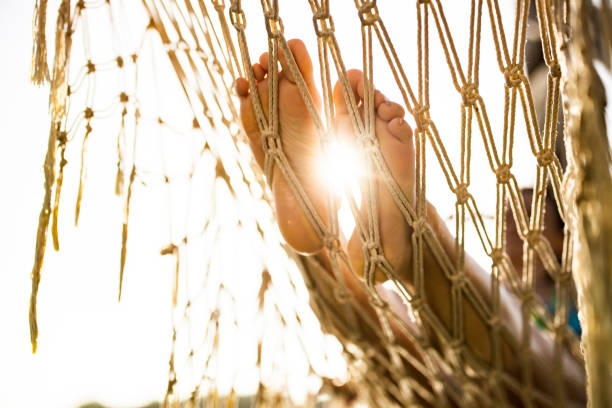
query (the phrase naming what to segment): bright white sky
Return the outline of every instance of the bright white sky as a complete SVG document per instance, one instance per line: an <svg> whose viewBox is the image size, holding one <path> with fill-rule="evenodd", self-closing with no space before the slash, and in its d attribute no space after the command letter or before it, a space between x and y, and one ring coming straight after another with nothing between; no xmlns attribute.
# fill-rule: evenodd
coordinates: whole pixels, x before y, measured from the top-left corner
<svg viewBox="0 0 612 408"><path fill-rule="evenodd" d="M36 355L31 355L27 314L35 235L43 191L43 163L48 132L47 105L48 88L37 89L29 83L33 2L2 0L0 4L0 48L4 56L0 72L0 129L3 144L0 150L0 172L4 177L2 188L4 199L0 205L0 328L2 335L0 345L0 407L72 407L93 400L119 407L141 405L163 397L167 379L167 359L170 341L170 296L172 259L157 256L159 249L167 244L164 220L150 222L164 205L146 207L160 194L144 192L134 204L140 209L140 231L133 227L131 239L138 244L130 247L122 304L116 302L118 274L121 204L112 194L114 183L114 137L91 140L88 184L84 201L82 218L78 231L71 226L73 199L63 201L65 222L60 226L62 252L55 254L49 238L39 296L39 347ZM445 64L432 65L433 118L437 121L454 163L458 163L459 98L451 88ZM352 13L333 8L340 43L348 67L361 67L357 19L352 6L342 1L332 1L332 5L349 5ZM406 44L395 43L404 62L414 55L414 27L399 20L395 2L380 2L381 13L395 38L407 37ZM482 61L482 90L492 118L501 113L501 75L490 57ZM310 11L304 3L303 9L284 10L286 37L303 37L310 46L314 44ZM447 188L431 156L429 169L433 169L429 181L432 186L445 185L442 189L431 188L428 192L434 201L440 203L443 214L450 214L452 207L444 207ZM447 12L453 32L462 32L469 10L452 6ZM473 173L490 175L479 136L475 140ZM490 212L493 201L485 176L475 187L474 196L483 198L484 212ZM380 73L375 79L377 86L392 99L398 99L398 95L380 63ZM65 196L72 197L77 183L77 159L74 155L72 171L65 181ZM254 24L249 20L253 58L264 48ZM515 166L521 185L530 184L531 162ZM518 149L526 147L521 126L516 128ZM54 25L56 2L50 1L49 27ZM441 61L439 51L432 36L432 58ZM459 52L467 46L467 32L464 38L457 37ZM415 66L405 65L410 77L415 78ZM491 50L493 46L483 39L483 50ZM413 14L412 6L403 13Z"/></svg>
<svg viewBox="0 0 612 408"><path fill-rule="evenodd" d="M0 151L0 168L3 175L3 201L0 205L0 262L0 326L3 334L0 343L0 405L8 407L73 407L88 401L96 400L122 406L132 406L156 399L163 395L167 371L166 352L169 342L167 299L169 295L163 288L167 274L161 273L167 265L159 262L157 270L149 270L141 280L150 283L147 291L142 291L137 299L127 296L120 306L116 301L118 252L117 240L104 240L111 236L118 236L119 202L107 199L109 180L100 179L101 174L90 171L91 181L100 187L89 191L92 204L99 200L100 205L89 205L82 227L77 234L73 228L64 228L62 244L65 252L55 255L50 242L45 260L39 303L39 325L41 333L37 355L32 355L29 343L28 310L30 280L37 221L42 198L43 174L42 169L48 132L47 105L48 88L37 89L29 84L33 2L13 0L0 2L0 35L3 53L0 82L4 97L0 99L0 118L3 147ZM53 26L55 17L50 15L49 25ZM50 9L58 7L52 0ZM106 211L102 203L111 205ZM73 177L67 184L75 184Z"/></svg>
<svg viewBox="0 0 612 408"><path fill-rule="evenodd" d="M166 191L156 180L145 190L137 183L134 194L132 224L128 262L121 305L116 302L121 228L121 202L113 194L116 157L114 141L118 130L113 124L97 127L89 142L88 174L79 229L72 227L74 199L78 182L79 140L72 144L63 192L60 237L61 253L54 253L49 235L38 304L40 333L37 354L32 356L29 342L28 307L31 271L37 222L43 191L43 163L48 133L47 98L48 88L37 89L30 85L31 27L33 4L17 1L0 3L0 35L10 63L3 65L0 86L12 96L0 102L0 119L5 146L2 150L1 171L7 176L4 188L7 199L1 205L2 247L1 304L0 324L4 334L0 349L0 406L23 407L74 407L87 402L96 401L115 407L132 407L163 399L167 383L171 328L170 315L173 257L159 257L159 250L169 243L167 214ZM240 258L233 253L219 257L230 260L224 265L214 265L213 279L230 270L250 270L244 265L253 261L253 252L261 249L239 237L231 237L227 232L218 238L228 249L235 245L242 249ZM190 125L191 116L174 79L164 76L158 108L151 103L143 108L143 113L153 114L157 108L184 119L185 111ZM143 125L143 153L140 167L159 169L159 142L155 127ZM225 367L238 366L237 359L254 358L254 349L242 349L222 343L221 378L233 374ZM259 275L254 275L235 290L243 309L248 306L240 289L256 294ZM254 393L255 372L245 370L236 380L242 392ZM305 370L299 350L288 350L299 357L287 359L284 364ZM219 218L235 217L236 206L227 205L218 207ZM250 320L249 314L237 317L245 327L257 330L261 322ZM53 27L58 2L50 1L48 27ZM196 253L190 260L194 270L201 270L201 255ZM288 379L290 387L304 389L299 376ZM179 226L185 209L175 208L174 222ZM181 147L189 146L189 137L172 138ZM97 93L101 99L113 90L98 86ZM179 184L173 194L181 199L185 189ZM108 45L108 39L100 35L92 41ZM184 170L183 162L175 160L174 170ZM196 194L198 199L207 200L204 189ZM107 60L96 53L94 60ZM79 47L74 45L74 55L79 55ZM192 226L191 230L201 229L201 224ZM158 62L162 65L166 62L162 55ZM189 381L178 384L190 388ZM209 317L200 314L202 323ZM332 349L337 346L325 340Z"/></svg>

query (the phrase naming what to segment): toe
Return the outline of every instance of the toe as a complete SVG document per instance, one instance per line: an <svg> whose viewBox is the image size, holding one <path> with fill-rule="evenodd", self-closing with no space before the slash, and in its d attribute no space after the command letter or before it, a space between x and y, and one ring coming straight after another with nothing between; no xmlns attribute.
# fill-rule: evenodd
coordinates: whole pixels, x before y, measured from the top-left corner
<svg viewBox="0 0 612 408"><path fill-rule="evenodd" d="M374 98L375 104L375 108L378 109L378 108L381 104L387 100L385 96L380 91L376 90L375 93Z"/></svg>
<svg viewBox="0 0 612 408"><path fill-rule="evenodd" d="M248 96L249 90L249 86L248 82L244 77L243 79L242 77L237 79L235 87L237 95L241 97L245 97Z"/></svg>
<svg viewBox="0 0 612 408"><path fill-rule="evenodd" d="M357 105L364 99L364 80L363 73L359 70L349 70L347 73L347 78ZM339 80L335 85L333 91L333 98L337 113L345 114L348 113L348 108L344 96L342 86ZM383 103L387 101L387 100L383 93L377 90L374 92L374 104L376 109Z"/></svg>
<svg viewBox="0 0 612 408"><path fill-rule="evenodd" d="M356 105L358 105L364 92L363 89L363 75L361 71L357 70L349 70L347 73L347 77ZM334 85L333 98L337 113L342 114L347 114L349 111L343 88L341 82L339 81Z"/></svg>
<svg viewBox="0 0 612 408"><path fill-rule="evenodd" d="M261 81L265 76L265 72L261 64L257 63L254 63L252 67L254 75L257 81Z"/></svg>
<svg viewBox="0 0 612 408"><path fill-rule="evenodd" d="M269 56L268 52L265 52L260 55L259 62L260 65L266 74L269 70L269 65L268 67L269 61Z"/></svg>
<svg viewBox="0 0 612 408"><path fill-rule="evenodd" d="M405 143L409 141L412 135L412 130L409 125L404 119L400 117L396 117L390 121L387 126L388 129L391 134L400 141Z"/></svg>
<svg viewBox="0 0 612 408"><path fill-rule="evenodd" d="M287 43L299 70L306 83L309 85L313 84L313 67L312 62L304 42L298 39L291 39ZM285 76L291 83L296 83L296 79L291 71L289 64L283 52L280 52L279 59Z"/></svg>
<svg viewBox="0 0 612 408"><path fill-rule="evenodd" d="M339 80L335 85L333 91L333 100L336 112L336 113L344 115L348 113L347 103L343 94L342 84Z"/></svg>
<svg viewBox="0 0 612 408"><path fill-rule="evenodd" d="M240 98L240 116L243 127L247 135L256 160L258 164L263 165L263 159L264 155L261 143L260 131L257 116L253 107L253 101L248 80L244 78L239 78L236 82L236 91ZM264 116L268 119L268 81L264 78L256 83L257 92ZM254 64L254 72L256 76L261 68L256 66L259 64Z"/></svg>
<svg viewBox="0 0 612 408"><path fill-rule="evenodd" d="M379 118L378 117L376 122L376 132L380 145L381 152L389 168L393 177L409 200L413 202L414 188L413 190L414 182L414 147L412 141L412 130L406 121L399 117L394 118L388 122ZM383 206L381 202L381 208L388 208ZM389 204L393 201L390 199Z"/></svg>
<svg viewBox="0 0 612 408"><path fill-rule="evenodd" d="M383 120L388 121L395 118L402 118L404 115L404 108L400 104L393 102L384 102L379 105L377 113L379 117Z"/></svg>

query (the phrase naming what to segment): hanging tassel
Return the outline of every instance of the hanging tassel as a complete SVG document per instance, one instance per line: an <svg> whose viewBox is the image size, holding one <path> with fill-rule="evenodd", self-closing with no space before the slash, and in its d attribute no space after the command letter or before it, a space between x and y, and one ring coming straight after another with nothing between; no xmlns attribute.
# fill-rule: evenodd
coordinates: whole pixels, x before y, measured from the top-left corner
<svg viewBox="0 0 612 408"><path fill-rule="evenodd" d="M55 54L49 104L51 108L51 112L54 122L61 120L65 114L66 100L68 95L67 76L66 68L69 57L71 45L70 8L70 0L62 0L58 12L55 42Z"/></svg>
<svg viewBox="0 0 612 408"><path fill-rule="evenodd" d="M81 204L82 200L85 183L87 176L87 163L86 158L87 148L87 144L89 137L93 130L90 124L90 120L93 115L88 117L88 122L86 126L86 131L83 139L81 151L81 163L79 179L79 183L75 207L75 217L74 224L77 228L80 215ZM92 112L90 108L86 108L86 118L88 114L87 112Z"/></svg>
<svg viewBox="0 0 612 408"><path fill-rule="evenodd" d="M259 310L263 310L265 299L265 294L269 287L270 287L271 281L271 276L267 269L262 270L262 279L258 295L259 305L258 303Z"/></svg>
<svg viewBox="0 0 612 408"><path fill-rule="evenodd" d="M32 350L35 354L37 347L38 328L37 321L37 297L46 243L49 220L51 213L51 198L53 185L55 181L55 172L56 144L65 112L67 92L66 75L66 66L69 56L71 41L70 12L70 0L62 0L58 13L56 36L56 43L54 69L50 97L50 107L52 119L48 147L44 165L45 175L45 194L39 220L36 242L35 258L31 276L32 282L29 316ZM43 1L39 5L41 11Z"/></svg>
<svg viewBox="0 0 612 408"><path fill-rule="evenodd" d="M123 279L125 267L127 252L128 224L131 199L133 184L135 179L136 171L135 165L133 165L132 168L126 195L124 210L124 221L122 227L121 253L120 260L119 292L118 297L118 301L121 301Z"/></svg>
<svg viewBox="0 0 612 408"><path fill-rule="evenodd" d="M58 219L60 198L63 182L64 168L68 161L65 159L66 141L66 136L65 132L60 132L58 138L58 146L60 158L59 167L59 173L56 180L55 197L52 216L52 226L51 228L53 244L55 251L59 251Z"/></svg>
<svg viewBox="0 0 612 408"><path fill-rule="evenodd" d="M55 179L55 171L54 173L56 148L55 147L58 131L53 125L50 131L47 154L46 154L44 167L45 181L45 193L42 208L40 213L36 239L35 257L31 275L32 284L29 313L30 335L32 347L32 353L36 353L37 347L38 328L37 321L37 297L45 249L46 248L47 232L51 210L51 200L52 190Z"/></svg>
<svg viewBox="0 0 612 408"><path fill-rule="evenodd" d="M121 167L121 160L118 160L117 165L117 170L115 180L115 193L118 197L122 194L124 183L124 175L123 171Z"/></svg>
<svg viewBox="0 0 612 408"><path fill-rule="evenodd" d="M127 113L127 109L125 105L127 101L127 96L124 92L121 95L122 103L125 94L126 95L124 105L121 116L121 121L120 130L117 139L116 147L117 153L117 171L115 181L115 194L120 197L124 188L124 174L122 166L124 161L123 156L123 147L122 147L125 143L125 120Z"/></svg>
<svg viewBox="0 0 612 408"><path fill-rule="evenodd" d="M47 60L46 31L46 22L47 6L48 0L37 0L35 8L33 26L33 40L32 63L30 80L36 85L41 86L47 81L49 81L49 70Z"/></svg>

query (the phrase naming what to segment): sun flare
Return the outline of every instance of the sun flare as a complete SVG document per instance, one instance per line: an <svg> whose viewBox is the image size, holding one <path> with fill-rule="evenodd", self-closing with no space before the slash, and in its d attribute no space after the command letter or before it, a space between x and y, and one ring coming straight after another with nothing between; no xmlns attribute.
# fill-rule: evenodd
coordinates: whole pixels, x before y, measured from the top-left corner
<svg viewBox="0 0 612 408"><path fill-rule="evenodd" d="M321 158L317 166L317 170L322 183L327 188L340 196L340 205L338 211L338 217L341 230L346 237L350 237L355 227L355 221L349 205L349 197L351 197L358 206L361 200L361 193L359 187L360 180L364 177L364 168L362 156L356 145L344 140L331 142L328 150L321 155Z"/></svg>

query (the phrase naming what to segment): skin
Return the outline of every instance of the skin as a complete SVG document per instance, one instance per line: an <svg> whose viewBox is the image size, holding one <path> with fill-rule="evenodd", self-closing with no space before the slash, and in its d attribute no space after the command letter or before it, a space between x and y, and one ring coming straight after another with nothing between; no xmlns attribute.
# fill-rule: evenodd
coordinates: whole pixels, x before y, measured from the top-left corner
<svg viewBox="0 0 612 408"><path fill-rule="evenodd" d="M558 260L561 259L563 247L563 231L564 225L558 213L552 194L548 194L546 198L543 227L543 234L547 239L551 246ZM513 263L515 270L521 271L523 267L523 242L520 238L517 229L510 207L508 206L506 213L507 224L506 225L506 250ZM536 259L534 266L534 282L536 292L548 303L553 297L555 283L553 279L549 276L540 260ZM528 214L531 215L531 207L533 195L532 189L523 189L521 192Z"/></svg>
<svg viewBox="0 0 612 408"><path fill-rule="evenodd" d="M326 223L325 191L316 172L317 147L318 141L314 125L299 93L298 88L281 53L280 61L282 69L279 74L279 124L283 148L299 179L319 216ZM380 148L393 177L409 200L413 201L415 196L415 155L411 129L404 119L404 110L401 105L386 100L383 94L376 90L375 97L376 120L375 129ZM331 274L331 264L327 252L301 208L279 167L275 166L271 185L280 229L287 243L299 252L316 256L317 260ZM381 241L385 255L407 289L412 287L411 230L381 181L376 184ZM516 358L518 351L511 344L519 344L521 329L520 302L502 286L501 291L501 319L504 330L501 345L503 369L520 381L520 360ZM425 246L424 257L426 275L425 294L432 311L450 333L451 327L450 283L430 251ZM467 348L482 365L490 366L493 357L488 325L480 317L469 301L463 296L464 336ZM534 387L551 396L555 396L555 385L547 372L553 365L553 343L534 328L532 332ZM257 163L263 168L264 156L260 134L250 100L248 81L239 77L235 88L241 100L240 116ZM582 367L566 353L563 358L566 373L565 384L569 398L579 406L584 402L584 375ZM301 40L290 40L288 44L316 105L320 110L320 98L314 85L312 62ZM444 250L451 258L455 259L455 241L432 205L428 204L427 219ZM489 275L466 255L466 276L484 299L490 302ZM335 85L333 95L336 113L335 124L339 134L353 135L348 112L339 84ZM253 68L264 112L268 116L268 56L265 52ZM344 276L354 301L374 319L376 315L357 277L345 268ZM360 240L356 232L343 244L353 271L363 271L365 260ZM355 99L363 111L363 76L360 71L350 70L348 76ZM405 308L394 293L377 285L378 292L410 325L409 316L401 311ZM419 357L416 349L395 325L393 329L403 347ZM375 347L379 347L379 338L374 335L365 338ZM376 280L382 283L384 275L379 270ZM324 297L331 299L334 295L322 293Z"/></svg>

